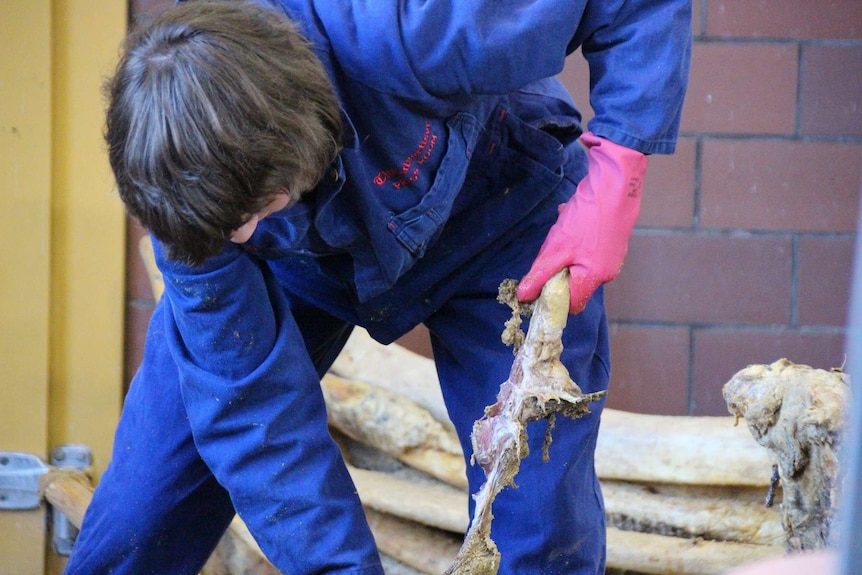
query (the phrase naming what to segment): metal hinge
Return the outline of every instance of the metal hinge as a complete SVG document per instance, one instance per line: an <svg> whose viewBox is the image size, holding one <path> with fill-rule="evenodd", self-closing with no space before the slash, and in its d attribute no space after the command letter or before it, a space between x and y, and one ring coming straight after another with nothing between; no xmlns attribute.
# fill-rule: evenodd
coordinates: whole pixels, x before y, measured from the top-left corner
<svg viewBox="0 0 862 575"><path fill-rule="evenodd" d="M90 449L86 445L76 444L67 444L56 447L52 452L51 459L51 465L59 468L86 469L92 464L92 457ZM73 546L78 534L78 530L68 519L65 515L54 508L50 508L52 520L53 534L52 541L54 549L57 554L67 556L71 554Z"/></svg>
<svg viewBox="0 0 862 575"><path fill-rule="evenodd" d="M78 444L68 444L56 447L51 453L51 466L46 465L41 458L33 454L13 452L0 452L0 509L11 510L30 510L40 507L39 479L53 467L64 468L85 469L91 465L91 452L87 446ZM55 552L60 555L70 555L78 531L65 515L48 505L53 534L52 543Z"/></svg>
<svg viewBox="0 0 862 575"><path fill-rule="evenodd" d="M26 510L38 508L40 503L40 498L38 492L39 478L50 469L38 456L26 453L6 452L0 452L0 509L11 510Z"/></svg>

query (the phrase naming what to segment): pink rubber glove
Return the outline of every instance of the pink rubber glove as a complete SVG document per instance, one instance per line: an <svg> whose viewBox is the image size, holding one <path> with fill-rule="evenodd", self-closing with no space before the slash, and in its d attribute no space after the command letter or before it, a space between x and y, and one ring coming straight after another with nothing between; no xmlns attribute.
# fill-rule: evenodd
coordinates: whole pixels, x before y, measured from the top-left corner
<svg viewBox="0 0 862 575"><path fill-rule="evenodd" d="M586 132L580 139L588 149L588 173L580 183L574 196L561 207L557 221L551 228L530 270L519 284L517 294L519 301L528 302L537 298L546 282L559 271L568 267L570 274L570 312L574 314L581 312L597 287L614 279L620 271L627 249L628 242L639 213L643 180L648 162L646 155Z"/></svg>

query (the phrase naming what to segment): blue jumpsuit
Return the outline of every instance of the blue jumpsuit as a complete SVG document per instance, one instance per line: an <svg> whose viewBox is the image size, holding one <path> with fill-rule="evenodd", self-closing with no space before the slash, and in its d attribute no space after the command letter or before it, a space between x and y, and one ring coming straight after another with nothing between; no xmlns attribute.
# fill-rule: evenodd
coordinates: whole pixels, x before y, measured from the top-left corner
<svg viewBox="0 0 862 575"><path fill-rule="evenodd" d="M591 64L592 132L644 153L672 153L687 79L690 44L690 3L686 0L546 0L389 2L282 0L275 8L286 11L312 43L336 87L347 128L343 150L319 186L300 203L263 219L247 245L226 244L222 252L195 268L167 259L157 242L155 252L167 286L149 325L143 362L131 386L115 437L114 453L85 518L67 573L197 573L236 510L273 563L286 574L382 574L377 553L348 473L329 434L319 381L356 325L364 326L379 342L391 342L421 322L428 326L447 408L469 459L471 427L506 379L514 356L498 337L509 311L495 300L502 279L523 277L563 203L586 172L580 114L554 75L561 71L566 55L579 46ZM502 553L501 574L595 574L604 572L604 512L592 461L601 410L599 403L588 418L558 422L548 464L541 463L542 423L529 428L533 453L523 462L516 489L507 489L495 500L493 536ZM610 357L601 288L565 329L563 362L586 393L608 388ZM467 466L471 493L485 480L481 468Z"/></svg>

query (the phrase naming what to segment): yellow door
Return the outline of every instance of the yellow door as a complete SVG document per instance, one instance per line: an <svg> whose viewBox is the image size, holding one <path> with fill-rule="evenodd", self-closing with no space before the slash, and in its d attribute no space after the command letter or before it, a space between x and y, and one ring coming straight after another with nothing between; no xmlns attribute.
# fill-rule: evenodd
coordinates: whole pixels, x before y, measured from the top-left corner
<svg viewBox="0 0 862 575"><path fill-rule="evenodd" d="M95 0L11 0L0 2L0 305L0 451L33 453L48 461L51 447L66 443L83 443L92 450L96 477L109 461L112 436L121 405L124 272L124 221L122 208L115 196L102 141L103 111L101 84L113 67L126 27L126 3ZM0 575L40 574L58 571L63 563L50 555L43 508L30 511L0 510Z"/></svg>

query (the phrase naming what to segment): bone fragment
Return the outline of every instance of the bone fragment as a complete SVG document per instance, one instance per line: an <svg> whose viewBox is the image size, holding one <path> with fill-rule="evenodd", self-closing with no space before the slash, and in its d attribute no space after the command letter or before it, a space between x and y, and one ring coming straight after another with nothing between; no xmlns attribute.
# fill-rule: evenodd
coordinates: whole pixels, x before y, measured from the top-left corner
<svg viewBox="0 0 862 575"><path fill-rule="evenodd" d="M716 541L728 541L764 545L782 545L784 537L779 514L776 508L766 508L760 500L741 500L723 492L702 492L693 494L663 493L656 486L612 481L601 481L608 524L629 531L634 531L685 538L695 538Z"/></svg>
<svg viewBox="0 0 862 575"><path fill-rule="evenodd" d="M439 575L451 562L459 549L460 537L416 523L378 512L366 508L366 515L373 535L380 551L406 565L429 575Z"/></svg>
<svg viewBox="0 0 862 575"><path fill-rule="evenodd" d="M63 513L69 521L75 528L80 529L85 512L92 499L94 491L91 480L84 470L67 468L52 468L49 472L40 477L39 484L40 495L51 504L57 512Z"/></svg>
<svg viewBox="0 0 862 575"><path fill-rule="evenodd" d="M331 373L346 379L363 381L373 383L390 391L406 396L431 413L434 418L450 429L454 429L445 406L435 366L432 360L396 344L383 345L375 341L364 328L356 327L330 369Z"/></svg>
<svg viewBox="0 0 862 575"><path fill-rule="evenodd" d="M607 533L607 565L612 568L639 573L663 575L718 575L726 573L729 569L752 562L780 555L782 551L781 547L757 545L743 543L708 541L621 530L609 526Z"/></svg>
<svg viewBox="0 0 862 575"><path fill-rule="evenodd" d="M777 463L783 491L782 513L788 551L816 549L828 546L834 535L832 528L839 496L839 471L838 452L845 419L845 408L849 399L849 378L843 372L822 370L781 359L769 365L752 365L736 373L722 389L729 411L737 417L745 419L748 429L757 442L768 450Z"/></svg>
<svg viewBox="0 0 862 575"><path fill-rule="evenodd" d="M486 480L474 497L476 504L474 516L464 542L446 575L497 574L501 555L490 536L493 500L504 487L513 485L522 458L528 454L526 426L529 422L553 417L558 413L574 418L589 414L588 403L601 397L603 393L583 395L559 359L563 349L561 338L569 312L568 272L564 271L549 280L535 304L526 338L517 350L509 378L501 386L496 403L486 408L484 416L475 423L473 431L473 458L485 470ZM513 292L513 284L501 285L501 297Z"/></svg>
<svg viewBox="0 0 862 575"><path fill-rule="evenodd" d="M364 382L346 380L328 373L320 382L327 404L330 424L351 438L373 446L416 468L453 485L466 488L465 464L461 447L453 431L445 427L429 413L404 396Z"/></svg>
<svg viewBox="0 0 862 575"><path fill-rule="evenodd" d="M674 416L646 415L605 408L603 412L601 428L597 441L596 470L600 478L649 483L704 485L765 486L769 484L771 463L768 454L754 442L745 430L734 426L734 417Z"/></svg>
<svg viewBox="0 0 862 575"><path fill-rule="evenodd" d="M679 537L769 545L783 545L784 538L778 509L763 507L763 489L717 486L689 486L633 483L603 480L602 485L608 524L625 529ZM407 468L393 469L387 465L385 471L362 469L348 465L349 470L364 506L373 510L458 534L464 533L468 526L466 492Z"/></svg>
<svg viewBox="0 0 862 575"><path fill-rule="evenodd" d="M462 534L468 529L467 492L441 482L431 481L418 481L414 478L401 478L393 473L360 469L349 466L349 471L364 506L369 509L453 533Z"/></svg>

